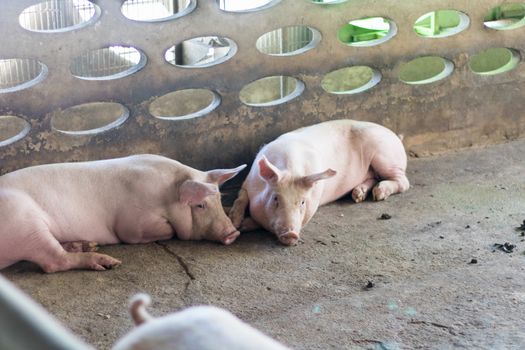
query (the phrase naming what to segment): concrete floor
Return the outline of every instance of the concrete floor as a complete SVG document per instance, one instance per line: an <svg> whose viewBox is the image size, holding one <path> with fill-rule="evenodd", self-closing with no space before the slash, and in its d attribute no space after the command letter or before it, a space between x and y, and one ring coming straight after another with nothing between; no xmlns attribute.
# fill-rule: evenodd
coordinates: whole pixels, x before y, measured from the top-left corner
<svg viewBox="0 0 525 350"><path fill-rule="evenodd" d="M412 187L409 191L380 203L368 201L358 205L346 198L320 209L303 233L303 243L291 248L280 245L273 236L263 231L242 235L233 246L226 247L215 243L170 241L143 245L123 245L103 247L101 251L124 261L119 268L106 272L74 271L49 275L42 274L33 264L20 263L2 271L5 276L29 294L86 341L101 349L107 349L133 326L127 313L127 299L136 292L147 292L153 297L152 314L161 315L195 304L211 304L227 308L242 319L293 348L300 349L516 349L525 347L525 237L516 229L525 219L525 139L485 149L469 150L443 156L410 160L408 174ZM494 249L494 244L506 242L518 245L512 254ZM390 220L377 220L384 212L392 216ZM375 285L371 288L365 288L370 280Z"/></svg>

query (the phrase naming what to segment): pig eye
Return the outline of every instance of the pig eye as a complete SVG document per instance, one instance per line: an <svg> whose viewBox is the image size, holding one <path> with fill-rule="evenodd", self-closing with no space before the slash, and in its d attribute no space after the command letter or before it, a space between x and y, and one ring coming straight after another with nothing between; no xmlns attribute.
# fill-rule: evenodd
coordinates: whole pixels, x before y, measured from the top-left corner
<svg viewBox="0 0 525 350"><path fill-rule="evenodd" d="M202 209L206 208L205 207L205 204L203 203L199 204L197 204L196 207Z"/></svg>
<svg viewBox="0 0 525 350"><path fill-rule="evenodd" d="M301 207L304 207L305 206L305 202L304 198L301 202Z"/></svg>

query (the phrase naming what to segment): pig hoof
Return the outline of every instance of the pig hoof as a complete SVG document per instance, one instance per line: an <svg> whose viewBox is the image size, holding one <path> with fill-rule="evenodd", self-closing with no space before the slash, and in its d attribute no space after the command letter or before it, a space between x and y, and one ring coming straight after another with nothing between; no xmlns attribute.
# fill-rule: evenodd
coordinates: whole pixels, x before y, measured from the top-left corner
<svg viewBox="0 0 525 350"><path fill-rule="evenodd" d="M390 195L391 194L388 189L384 187L380 184L375 187L374 187L372 192L374 201L381 201L387 199Z"/></svg>
<svg viewBox="0 0 525 350"><path fill-rule="evenodd" d="M286 245L290 246L295 245L297 244L299 240L299 236L297 233L293 232L289 232L278 236L279 241L283 244Z"/></svg>
<svg viewBox="0 0 525 350"><path fill-rule="evenodd" d="M91 260L88 267L93 270L102 271L111 269L121 264L121 261L104 254L93 254L93 255L90 260Z"/></svg>
<svg viewBox="0 0 525 350"><path fill-rule="evenodd" d="M359 203L365 200L367 195L367 192L363 191L363 189L359 187L355 187L352 192L352 196L353 200L357 203Z"/></svg>

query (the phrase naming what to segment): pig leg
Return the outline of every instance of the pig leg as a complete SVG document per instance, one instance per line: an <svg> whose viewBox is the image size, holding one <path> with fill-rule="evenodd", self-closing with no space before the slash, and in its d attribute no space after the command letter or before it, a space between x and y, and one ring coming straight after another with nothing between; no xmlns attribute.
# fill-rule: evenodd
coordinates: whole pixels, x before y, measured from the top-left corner
<svg viewBox="0 0 525 350"><path fill-rule="evenodd" d="M382 179L372 190L373 198L376 201L384 200L393 194L405 192L409 187L409 182L405 174L405 167L396 164L392 164L392 161L387 161L387 158L383 157L378 157L379 159L372 165L378 176Z"/></svg>
<svg viewBox="0 0 525 350"><path fill-rule="evenodd" d="M245 217L247 218L244 218L239 229L239 231L244 232L253 231L258 229L262 227L256 222L256 221L249 217Z"/></svg>
<svg viewBox="0 0 525 350"><path fill-rule="evenodd" d="M76 241L72 242L67 242L61 243L62 247L68 252L93 252L98 250L98 245L96 242L82 241Z"/></svg>
<svg viewBox="0 0 525 350"><path fill-rule="evenodd" d="M367 177L365 181L359 185L355 187L352 191L352 196L353 200L357 203L359 203L365 200L368 194L377 182L374 172L370 170L367 175Z"/></svg>
<svg viewBox="0 0 525 350"><path fill-rule="evenodd" d="M231 220L234 227L238 229L240 228L242 223L245 216L246 209L249 203L249 198L248 193L245 187L246 181L242 186L238 194L238 196L229 212L229 217Z"/></svg>
<svg viewBox="0 0 525 350"><path fill-rule="evenodd" d="M63 271L74 269L89 269L102 271L111 268L120 264L120 261L107 255L91 252L69 252L65 250L57 240L56 240L48 230L46 231L41 231L37 233L38 236L32 243L39 248L37 253L21 259L31 261L37 264L47 273Z"/></svg>

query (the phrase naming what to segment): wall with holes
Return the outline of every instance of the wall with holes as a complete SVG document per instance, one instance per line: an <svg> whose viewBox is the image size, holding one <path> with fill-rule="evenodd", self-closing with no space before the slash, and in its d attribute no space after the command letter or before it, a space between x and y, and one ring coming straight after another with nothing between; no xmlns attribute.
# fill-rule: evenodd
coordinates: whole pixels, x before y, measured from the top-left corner
<svg viewBox="0 0 525 350"><path fill-rule="evenodd" d="M3 0L0 13L0 167L0 173L35 164L108 158L137 153L156 153L165 155L202 169L249 163L262 144L289 130L326 120L348 118L378 122L405 136L405 144L409 153L416 156L452 149L489 144L523 136L525 132L525 66L522 60L525 50L525 8L523 4L499 0L217 0L97 0Z"/></svg>

